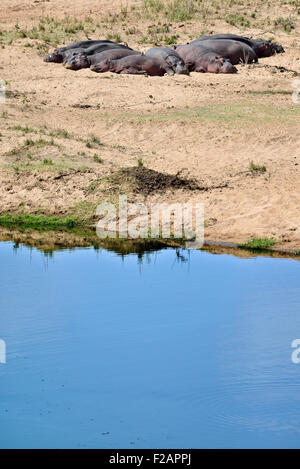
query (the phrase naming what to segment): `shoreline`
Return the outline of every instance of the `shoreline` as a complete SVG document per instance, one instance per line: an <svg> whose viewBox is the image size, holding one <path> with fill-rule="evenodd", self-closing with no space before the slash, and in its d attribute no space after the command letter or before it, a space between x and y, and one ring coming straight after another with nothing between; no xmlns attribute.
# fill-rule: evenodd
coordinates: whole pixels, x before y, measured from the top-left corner
<svg viewBox="0 0 300 469"><path fill-rule="evenodd" d="M155 250L155 244L158 247L164 246L166 248L180 248L185 249L185 240L172 238L168 239L162 238L118 238L111 238L101 239L96 235L96 224L82 224L78 223L71 226L59 224L55 226L37 224L25 225L15 223L5 224L0 222L0 241L9 241L9 235L11 234L11 241L15 241L21 234L20 242L26 241L27 234L29 238L36 233L41 236L47 245L47 234L51 233L51 243L55 237L55 233L59 235L58 238L62 235L66 237L66 242L65 246L59 239L59 246L68 247L67 235L74 236L81 235L82 229L82 237L87 244L94 247L97 245L105 247L105 245L126 246L126 245L144 247L147 251L147 247L151 246L151 250ZM203 247L198 249L196 248L190 250L200 251L202 250L218 254L235 255L239 257L249 257L268 256L300 260L300 250L286 249L275 246L268 248L252 248L239 246L240 243L217 241L205 238ZM73 240L73 248L82 246L77 237L78 245ZM2 230L7 230L4 236Z"/></svg>

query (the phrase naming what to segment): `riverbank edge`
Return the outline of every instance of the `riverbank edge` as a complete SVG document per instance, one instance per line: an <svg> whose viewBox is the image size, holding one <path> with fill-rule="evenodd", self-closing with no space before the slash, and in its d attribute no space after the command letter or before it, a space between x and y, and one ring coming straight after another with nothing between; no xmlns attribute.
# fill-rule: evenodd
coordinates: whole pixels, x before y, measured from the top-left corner
<svg viewBox="0 0 300 469"><path fill-rule="evenodd" d="M0 216L0 226L12 229L29 229L47 231L72 231L78 228L85 228L96 232L96 223L87 223L86 220L76 217L67 216L65 217L40 215L22 214L14 214L6 213ZM248 247L243 247L240 243L232 242L225 242L206 239L202 248L193 248L196 250L212 250L219 247L224 253L233 249L241 253L246 251L255 255L268 255L276 254L281 256L300 260L300 249L285 249L280 247L276 247L276 244L268 248L260 249L261 248L252 249ZM178 247L185 248L185 239L177 239L173 238L167 239L160 237L153 239L147 237L147 241L152 241L163 242L170 247ZM131 242L141 242L141 239L130 239Z"/></svg>

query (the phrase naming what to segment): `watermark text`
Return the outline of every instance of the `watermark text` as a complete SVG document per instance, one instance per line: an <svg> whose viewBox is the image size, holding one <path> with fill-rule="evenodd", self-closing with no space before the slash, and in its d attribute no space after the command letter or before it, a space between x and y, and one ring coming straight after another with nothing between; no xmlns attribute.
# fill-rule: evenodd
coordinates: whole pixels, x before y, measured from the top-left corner
<svg viewBox="0 0 300 469"><path fill-rule="evenodd" d="M0 339L0 364L6 364L6 342L2 339Z"/></svg>
<svg viewBox="0 0 300 469"><path fill-rule="evenodd" d="M141 203L128 203L126 195L120 195L118 206L111 203L103 203L98 206L96 212L100 219L97 225L97 235L102 239L107 238L144 239L149 238L153 239L158 238L167 239L174 238L186 240L186 249L201 248L204 243L204 204L188 202L186 203L152 203L148 205Z"/></svg>

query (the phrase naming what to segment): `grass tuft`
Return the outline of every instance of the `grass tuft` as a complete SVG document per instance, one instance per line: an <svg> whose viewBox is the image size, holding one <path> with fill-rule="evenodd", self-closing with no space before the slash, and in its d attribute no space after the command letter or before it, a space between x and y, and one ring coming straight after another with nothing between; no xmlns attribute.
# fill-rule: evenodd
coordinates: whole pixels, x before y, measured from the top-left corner
<svg viewBox="0 0 300 469"><path fill-rule="evenodd" d="M250 239L247 243L239 244L238 245L239 248L257 250L266 250L275 245L276 241L273 237L267 238L268 237L264 238L254 238Z"/></svg>
<svg viewBox="0 0 300 469"><path fill-rule="evenodd" d="M249 171L254 172L261 172L263 173L267 171L267 169L265 165L259 165L255 164L252 160L249 165Z"/></svg>
<svg viewBox="0 0 300 469"><path fill-rule="evenodd" d="M0 217L0 225L5 226L19 226L35 228L45 227L52 228L72 228L79 225L79 224L74 218L70 217L60 218L62 217L48 216L37 216L24 214L16 215L6 213Z"/></svg>

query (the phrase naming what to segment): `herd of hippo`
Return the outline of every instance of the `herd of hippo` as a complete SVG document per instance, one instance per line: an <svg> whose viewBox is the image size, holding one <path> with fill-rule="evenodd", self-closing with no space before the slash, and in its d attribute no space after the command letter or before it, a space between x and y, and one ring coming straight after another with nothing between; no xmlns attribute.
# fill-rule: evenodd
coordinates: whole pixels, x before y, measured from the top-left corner
<svg viewBox="0 0 300 469"><path fill-rule="evenodd" d="M237 73L236 65L240 63L250 63L257 62L259 58L267 57L284 52L283 47L276 43L261 39L253 39L232 34L214 34L216 35L203 36L185 45L180 45L173 48L163 47L155 47L150 49L144 54L129 47L109 40L88 40L77 42L55 50L45 58L45 62L63 63L67 69L76 70L88 68L98 73L109 72L127 74L134 74L150 76L162 76L166 73L170 75L179 74L188 74L192 71L214 73Z"/></svg>

